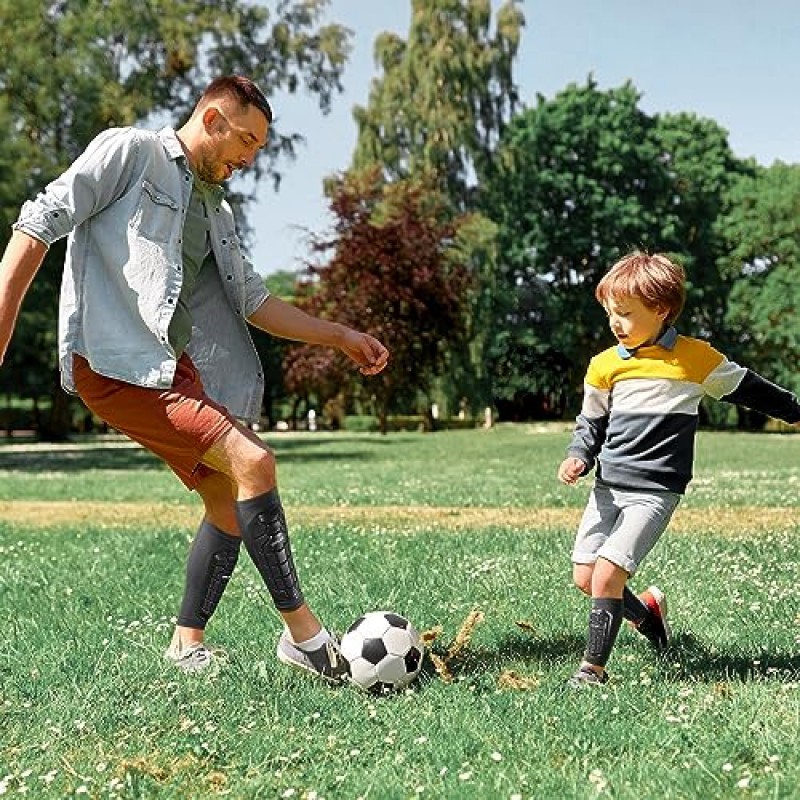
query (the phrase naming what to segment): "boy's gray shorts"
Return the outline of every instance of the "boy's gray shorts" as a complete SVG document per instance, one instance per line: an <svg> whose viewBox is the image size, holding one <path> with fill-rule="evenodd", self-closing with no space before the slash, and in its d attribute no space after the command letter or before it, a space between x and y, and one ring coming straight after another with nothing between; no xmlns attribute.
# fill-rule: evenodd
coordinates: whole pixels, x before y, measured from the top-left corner
<svg viewBox="0 0 800 800"><path fill-rule="evenodd" d="M589 498L576 536L572 557L574 564L592 564L601 557L617 565L632 575L656 543L666 528L682 495L667 491L629 491L613 488L603 484L596 484Z"/></svg>

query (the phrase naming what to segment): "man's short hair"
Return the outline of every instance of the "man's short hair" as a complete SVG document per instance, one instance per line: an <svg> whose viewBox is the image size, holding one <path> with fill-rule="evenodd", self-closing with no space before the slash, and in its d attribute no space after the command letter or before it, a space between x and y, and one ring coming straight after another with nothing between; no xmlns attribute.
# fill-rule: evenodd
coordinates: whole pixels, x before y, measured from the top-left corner
<svg viewBox="0 0 800 800"><path fill-rule="evenodd" d="M242 107L255 106L264 114L268 123L272 125L273 115L271 105L262 91L251 79L238 75L229 75L216 78L210 83L201 96L200 102L206 102L224 96L233 97Z"/></svg>

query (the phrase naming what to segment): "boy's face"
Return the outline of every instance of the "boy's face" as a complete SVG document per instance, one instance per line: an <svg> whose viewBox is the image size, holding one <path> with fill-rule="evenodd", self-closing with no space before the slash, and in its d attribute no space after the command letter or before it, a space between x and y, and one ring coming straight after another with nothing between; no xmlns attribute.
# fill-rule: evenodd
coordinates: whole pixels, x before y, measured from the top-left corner
<svg viewBox="0 0 800 800"><path fill-rule="evenodd" d="M638 297L628 296L610 297L604 305L609 318L609 326L620 343L626 348L631 350L646 344L654 344L661 334L668 311L664 309L647 307Z"/></svg>

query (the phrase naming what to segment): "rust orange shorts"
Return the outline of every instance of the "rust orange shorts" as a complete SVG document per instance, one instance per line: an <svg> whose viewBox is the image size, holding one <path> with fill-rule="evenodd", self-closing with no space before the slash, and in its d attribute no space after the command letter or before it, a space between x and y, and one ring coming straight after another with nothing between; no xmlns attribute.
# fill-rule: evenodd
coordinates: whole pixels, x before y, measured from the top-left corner
<svg viewBox="0 0 800 800"><path fill-rule="evenodd" d="M216 403L206 395L198 371L188 356L184 353L178 361L174 381L170 389L157 389L142 387L96 373L82 356L74 355L74 379L77 392L88 408L109 425L138 443L165 461L187 488L195 489L202 479L216 471L200 462L206 451L235 425L235 421L224 407Z"/></svg>

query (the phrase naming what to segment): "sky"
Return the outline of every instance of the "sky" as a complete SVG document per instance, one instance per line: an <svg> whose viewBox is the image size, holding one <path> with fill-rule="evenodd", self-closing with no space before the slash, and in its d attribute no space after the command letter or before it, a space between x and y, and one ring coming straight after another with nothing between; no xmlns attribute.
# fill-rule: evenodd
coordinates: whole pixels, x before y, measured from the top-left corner
<svg viewBox="0 0 800 800"><path fill-rule="evenodd" d="M800 54L800 0L526 0L521 4L526 20L513 75L525 107L535 106L538 94L549 99L572 82L582 86L591 74L601 90L619 87L629 79L642 95L640 106L646 113L689 112L714 120L729 132L729 144L736 155L768 166L777 160L800 164ZM331 0L326 19L352 29L352 52L343 76L344 93L335 96L331 113L324 115L308 95L278 95L271 97L281 129L299 132L305 139L294 162L282 162L283 178L278 193L267 179L259 185L257 201L249 213L256 237L250 255L259 273L302 269L308 233L324 233L331 225L322 188L324 178L349 167L357 136L352 107L367 104L371 81L379 75L374 62L374 40L381 31L393 31L407 39L411 0Z"/></svg>

